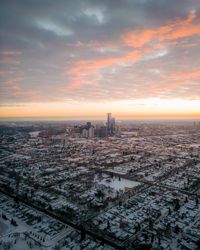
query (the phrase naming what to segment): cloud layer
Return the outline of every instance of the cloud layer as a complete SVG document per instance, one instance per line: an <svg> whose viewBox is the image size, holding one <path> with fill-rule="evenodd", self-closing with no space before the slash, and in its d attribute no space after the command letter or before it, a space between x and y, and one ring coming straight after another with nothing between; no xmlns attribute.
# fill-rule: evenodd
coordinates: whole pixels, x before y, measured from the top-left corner
<svg viewBox="0 0 200 250"><path fill-rule="evenodd" d="M152 98L194 100L200 100L200 0L108 0L84 0L68 1L62 0L58 1L48 0L22 0L18 1L2 0L0 4L0 105L6 105L33 102L68 102L72 101L93 102L103 102Z"/></svg>

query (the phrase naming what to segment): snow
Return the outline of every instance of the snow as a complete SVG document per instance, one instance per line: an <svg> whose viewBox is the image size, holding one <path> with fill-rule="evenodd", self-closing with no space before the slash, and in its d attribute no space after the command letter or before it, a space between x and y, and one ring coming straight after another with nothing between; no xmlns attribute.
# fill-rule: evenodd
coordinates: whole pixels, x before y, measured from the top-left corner
<svg viewBox="0 0 200 250"><path fill-rule="evenodd" d="M124 192L125 188L132 188L137 186L140 185L140 182L138 182L122 178L119 179L119 177L115 177L111 178L108 176L106 176L108 177L101 180L98 180L98 183L107 186L114 188L116 191L123 190Z"/></svg>
<svg viewBox="0 0 200 250"><path fill-rule="evenodd" d="M29 133L31 137L38 137L38 136L41 131L34 131Z"/></svg>

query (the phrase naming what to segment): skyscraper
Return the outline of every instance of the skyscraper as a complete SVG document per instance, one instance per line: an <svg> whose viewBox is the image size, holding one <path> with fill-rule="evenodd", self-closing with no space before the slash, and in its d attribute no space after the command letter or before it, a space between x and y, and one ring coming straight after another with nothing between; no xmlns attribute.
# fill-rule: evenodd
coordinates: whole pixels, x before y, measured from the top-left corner
<svg viewBox="0 0 200 250"><path fill-rule="evenodd" d="M115 129L115 118L112 118L112 113L107 113L107 122L106 124L107 136L111 136L114 135Z"/></svg>
<svg viewBox="0 0 200 250"><path fill-rule="evenodd" d="M112 118L111 121L111 135L114 135L115 133L115 118Z"/></svg>
<svg viewBox="0 0 200 250"><path fill-rule="evenodd" d="M111 133L111 125L112 113L107 113L107 125L106 123L107 131L107 135L110 135Z"/></svg>

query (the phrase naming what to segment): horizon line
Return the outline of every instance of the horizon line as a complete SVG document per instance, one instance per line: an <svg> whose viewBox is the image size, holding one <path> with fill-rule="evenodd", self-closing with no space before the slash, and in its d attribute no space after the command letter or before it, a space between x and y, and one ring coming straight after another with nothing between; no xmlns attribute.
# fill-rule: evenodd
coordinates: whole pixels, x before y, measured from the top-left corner
<svg viewBox="0 0 200 250"><path fill-rule="evenodd" d="M0 117L0 122L15 122L22 121L20 122L33 121L80 121L91 120L95 121L96 120L101 121L106 120L106 113L105 116L57 116L27 116L7 117ZM162 121L170 120L175 121L200 121L200 117L182 116L163 116L159 117L151 116L152 117L146 116L142 117L134 116L136 117L122 116L115 116L115 117L118 121L123 120L127 120L132 121L130 120L137 121L149 121L153 120Z"/></svg>

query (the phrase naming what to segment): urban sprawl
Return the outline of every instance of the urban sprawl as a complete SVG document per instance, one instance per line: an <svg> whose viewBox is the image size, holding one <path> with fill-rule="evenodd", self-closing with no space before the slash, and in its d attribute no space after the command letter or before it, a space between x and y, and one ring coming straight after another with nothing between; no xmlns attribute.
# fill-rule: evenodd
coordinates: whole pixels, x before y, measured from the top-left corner
<svg viewBox="0 0 200 250"><path fill-rule="evenodd" d="M171 250L178 249L198 250L200 246L200 121L123 121L115 120L109 112L105 122L71 121L55 122L5 122L0 124L0 249L25 250L30 249L75 250L84 249L88 250L139 249Z"/></svg>

